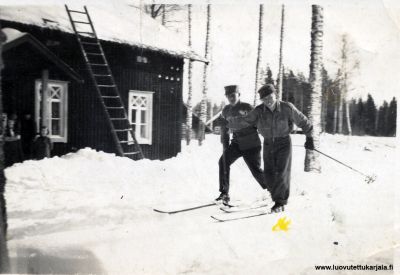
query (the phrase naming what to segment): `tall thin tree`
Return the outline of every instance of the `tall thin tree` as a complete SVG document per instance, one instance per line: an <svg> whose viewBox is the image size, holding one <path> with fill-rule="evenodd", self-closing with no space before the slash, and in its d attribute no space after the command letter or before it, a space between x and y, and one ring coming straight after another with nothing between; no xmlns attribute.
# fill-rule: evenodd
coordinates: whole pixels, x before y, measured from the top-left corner
<svg viewBox="0 0 400 275"><path fill-rule="evenodd" d="M166 9L165 5L162 5L161 16L161 21L162 25L164 25L165 27L166 23Z"/></svg>
<svg viewBox="0 0 400 275"><path fill-rule="evenodd" d="M340 82L341 74L341 70L339 69L337 73L336 77L334 81L334 87L333 85L334 91L334 109L333 124L333 128L332 132L333 134L340 133L338 128L339 126L339 121L340 103L342 99L341 98L341 91L340 86L341 80ZM342 115L341 117L341 121L343 119Z"/></svg>
<svg viewBox="0 0 400 275"><path fill-rule="evenodd" d="M285 20L285 7L286 6L282 5L281 16L281 24L280 41L279 60L279 68L278 87L278 99L282 99L282 95L283 91L282 92L283 82L283 46L284 36L285 24L284 26Z"/></svg>
<svg viewBox="0 0 400 275"><path fill-rule="evenodd" d="M201 105L200 116L200 120L199 127L200 125L199 138L199 145L202 145L202 143L205 138L205 127L207 112L207 102L208 80L208 75L209 65L206 63L204 63L203 80L203 89ZM209 60L210 48L210 36L211 14L211 6L209 3L207 6L207 23L206 28L205 51L205 59Z"/></svg>
<svg viewBox="0 0 400 275"><path fill-rule="evenodd" d="M189 59L188 64L188 92L187 107L186 128L186 141L187 145L189 145L191 140L192 128L192 79L193 67L193 63L191 59ZM192 6L190 3L188 6L188 44L189 48L192 47Z"/></svg>
<svg viewBox="0 0 400 275"><path fill-rule="evenodd" d="M313 136L315 147L319 148L319 138L321 130L321 102L322 90L321 83L322 85L321 71L322 65L323 35L323 8L318 5L312 5L311 46L311 51L310 74L309 78L311 87L310 102L308 107L309 109L308 113L313 126ZM320 172L321 170L318 153L313 150L306 150L305 164L304 171L313 171Z"/></svg>
<svg viewBox="0 0 400 275"><path fill-rule="evenodd" d="M254 100L253 105L256 106L257 102L257 92L259 88L260 84L260 76L261 66L262 60L261 62L262 57L263 35L263 27L264 9L264 5L260 3L259 8L259 18L258 39L258 44L257 57L256 66L255 85L255 89Z"/></svg>
<svg viewBox="0 0 400 275"><path fill-rule="evenodd" d="M342 97L343 103L340 104L345 107L346 123L348 134L348 135L352 135L352 130L350 121L349 104L347 96L348 98L348 63L348 40L347 35L342 35L342 40L341 59L342 63L341 67L342 75L342 86L341 84L342 89L343 99Z"/></svg>
<svg viewBox="0 0 400 275"><path fill-rule="evenodd" d="M342 134L343 134L343 83L341 80L339 83L338 99L337 106L337 133ZM340 80L343 79L343 72L341 69L340 72L339 78Z"/></svg>
<svg viewBox="0 0 400 275"><path fill-rule="evenodd" d="M5 187L6 181L4 173L4 152L3 148L4 142L4 132L3 123L0 123L0 273L8 273L9 269L9 259L7 245L6 237L7 231L7 219L6 202L4 197ZM0 27L0 116L4 115L3 114L2 94L1 79L1 72L3 68L2 49L2 44L7 39Z"/></svg>

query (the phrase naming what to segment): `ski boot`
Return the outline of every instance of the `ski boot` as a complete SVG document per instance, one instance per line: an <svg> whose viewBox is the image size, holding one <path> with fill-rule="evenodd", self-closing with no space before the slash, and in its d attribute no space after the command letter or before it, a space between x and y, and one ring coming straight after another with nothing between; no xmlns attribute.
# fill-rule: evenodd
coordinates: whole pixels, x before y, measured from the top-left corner
<svg viewBox="0 0 400 275"><path fill-rule="evenodd" d="M221 203L225 205L229 205L230 198L228 194L224 193L221 193L217 199L216 197L215 201L218 203L222 202Z"/></svg>
<svg viewBox="0 0 400 275"><path fill-rule="evenodd" d="M271 209L271 213L276 213L283 212L284 210L284 205L280 203L275 202L274 206Z"/></svg>

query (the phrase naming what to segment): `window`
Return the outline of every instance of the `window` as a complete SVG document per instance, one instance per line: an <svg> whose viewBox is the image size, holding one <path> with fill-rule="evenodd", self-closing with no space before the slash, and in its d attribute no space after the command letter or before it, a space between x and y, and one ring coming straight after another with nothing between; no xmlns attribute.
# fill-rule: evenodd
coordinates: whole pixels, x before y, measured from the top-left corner
<svg viewBox="0 0 400 275"><path fill-rule="evenodd" d="M48 88L49 94L47 105L48 114L49 122L49 136L53 142L67 142L67 101L68 83L62 81L48 80ZM35 85L35 119L37 124L37 128L39 129L41 120L41 107L42 80L36 80Z"/></svg>
<svg viewBox="0 0 400 275"><path fill-rule="evenodd" d="M135 91L131 90L129 93L129 105L128 112L129 120L134 131L139 144L152 144L152 124L153 102L153 92L145 91Z"/></svg>

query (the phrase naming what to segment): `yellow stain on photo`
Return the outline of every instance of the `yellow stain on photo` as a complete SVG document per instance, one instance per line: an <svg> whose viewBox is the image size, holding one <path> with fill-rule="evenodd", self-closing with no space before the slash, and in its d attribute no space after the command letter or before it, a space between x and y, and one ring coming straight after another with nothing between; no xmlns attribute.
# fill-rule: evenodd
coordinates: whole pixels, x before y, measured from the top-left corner
<svg viewBox="0 0 400 275"><path fill-rule="evenodd" d="M291 224L291 220L290 219L286 219L286 217L282 217L284 218L279 218L279 219L276 224L272 227L272 231L288 231L289 229L289 225Z"/></svg>

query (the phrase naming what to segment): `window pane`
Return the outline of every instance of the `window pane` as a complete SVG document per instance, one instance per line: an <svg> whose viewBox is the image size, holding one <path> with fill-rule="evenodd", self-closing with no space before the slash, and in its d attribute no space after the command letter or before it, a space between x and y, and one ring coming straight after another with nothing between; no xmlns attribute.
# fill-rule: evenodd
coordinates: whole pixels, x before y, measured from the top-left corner
<svg viewBox="0 0 400 275"><path fill-rule="evenodd" d="M146 125L141 125L140 128L141 129L140 134L141 138L147 138L146 131Z"/></svg>
<svg viewBox="0 0 400 275"><path fill-rule="evenodd" d="M145 110L141 110L141 123L145 124L146 122L146 111Z"/></svg>
<svg viewBox="0 0 400 275"><path fill-rule="evenodd" d="M60 130L61 129L60 124L60 120L56 120L52 119L51 122L51 134L54 135L61 135Z"/></svg>
<svg viewBox="0 0 400 275"><path fill-rule="evenodd" d="M52 118L60 118L60 103L58 102L52 102L51 105L52 105L51 107L52 115L51 113Z"/></svg>
<svg viewBox="0 0 400 275"><path fill-rule="evenodd" d="M132 110L131 113L131 123L134 124L136 123L136 110Z"/></svg>
<svg viewBox="0 0 400 275"><path fill-rule="evenodd" d="M57 87L53 86L54 87L49 87L50 89L50 97L54 99L60 99L61 97L61 87Z"/></svg>

